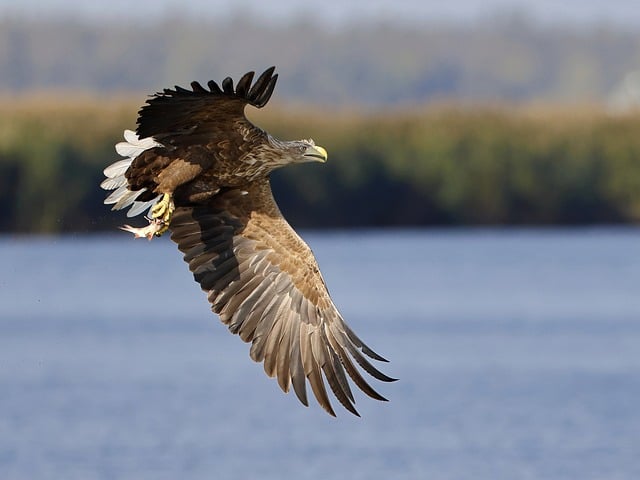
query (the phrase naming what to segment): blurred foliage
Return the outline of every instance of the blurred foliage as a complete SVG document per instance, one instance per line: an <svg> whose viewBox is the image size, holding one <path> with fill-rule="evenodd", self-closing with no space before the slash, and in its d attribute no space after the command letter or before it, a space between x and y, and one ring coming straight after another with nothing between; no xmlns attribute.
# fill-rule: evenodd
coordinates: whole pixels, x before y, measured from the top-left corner
<svg viewBox="0 0 640 480"><path fill-rule="evenodd" d="M310 106L271 107L265 111L248 110L253 121L282 139L311 138L329 150L329 161L324 165L314 164L287 168L273 174L274 193L285 215L297 227L408 226L427 225L520 225L629 223L640 219L640 114L612 115L595 108L559 108L442 105L419 108L369 111ZM110 229L124 221L123 213L112 213L102 203L106 193L99 188L103 168L118 158L112 146L121 139L123 128L134 128L139 99L119 98L30 96L0 100L0 232L35 232L90 231Z"/></svg>
<svg viewBox="0 0 640 480"><path fill-rule="evenodd" d="M122 15L96 22L42 16L37 19L0 18L0 91L17 92L52 89L103 91L147 91L192 81L220 80L227 74L235 78L249 70L260 70L276 64L282 74L276 98L339 104L393 105L449 98L462 100L553 101L603 101L618 89L626 75L640 67L640 32L634 29L600 25L569 26L563 25L540 25L516 14L473 23L456 25L437 23L413 26L381 22L338 25L331 27L304 15L297 22L277 24L260 19L259 12L240 15L231 20L189 19L172 10L164 20L137 22Z"/></svg>

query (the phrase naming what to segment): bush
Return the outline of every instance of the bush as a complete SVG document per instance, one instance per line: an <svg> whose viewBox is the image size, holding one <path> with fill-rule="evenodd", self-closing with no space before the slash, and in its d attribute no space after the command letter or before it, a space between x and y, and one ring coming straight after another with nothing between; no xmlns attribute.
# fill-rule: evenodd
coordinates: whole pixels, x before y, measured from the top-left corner
<svg viewBox="0 0 640 480"><path fill-rule="evenodd" d="M612 116L598 109L574 108L570 110L529 108L435 106L405 110L362 112L348 110L332 111L310 106L303 108L268 107L267 111L248 111L253 120L276 136L287 139L312 137L330 152L327 164L287 168L273 174L274 193L285 214L296 227L323 227L451 225L525 225L630 223L640 219L640 115ZM56 98L34 96L0 102L0 199L5 209L0 217L0 231L49 233L68 231L90 231L110 229L123 221L123 215L111 214L102 203L105 194L99 187L103 168L117 158L113 145L121 139L122 129L134 127L139 99Z"/></svg>

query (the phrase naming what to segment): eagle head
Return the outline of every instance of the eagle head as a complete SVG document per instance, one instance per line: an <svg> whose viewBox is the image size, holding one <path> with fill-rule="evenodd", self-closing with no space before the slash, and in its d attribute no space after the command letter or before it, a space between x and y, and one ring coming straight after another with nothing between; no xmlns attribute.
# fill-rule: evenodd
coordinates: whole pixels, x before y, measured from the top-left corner
<svg viewBox="0 0 640 480"><path fill-rule="evenodd" d="M266 164L276 168L291 164L314 162L321 162L323 163L327 161L327 152L323 147L315 145L314 141L309 139L290 141L283 141L270 137L269 147L265 145L265 152L267 158L263 160Z"/></svg>
<svg viewBox="0 0 640 480"><path fill-rule="evenodd" d="M288 142L288 151L293 163L321 162L322 163L326 162L328 157L327 151L323 147L315 145L314 141L310 139Z"/></svg>

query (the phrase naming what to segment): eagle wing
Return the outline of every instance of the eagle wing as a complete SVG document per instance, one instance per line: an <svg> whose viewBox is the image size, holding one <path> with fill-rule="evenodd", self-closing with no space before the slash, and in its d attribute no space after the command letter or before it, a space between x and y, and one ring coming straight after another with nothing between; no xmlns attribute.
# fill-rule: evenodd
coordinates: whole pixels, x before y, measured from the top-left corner
<svg viewBox="0 0 640 480"><path fill-rule="evenodd" d="M136 132L125 131L125 141L115 146L119 153L127 158L116 163L105 169L106 180L102 184L103 188L115 190L104 203L114 204L114 209L123 209L133 204L128 216L135 216L150 206L164 193L173 193L179 187L190 182L217 164L216 170L231 172L240 164L239 160L265 140L266 133L251 123L244 114L244 109L247 104L261 109L270 99L278 78L274 67L270 67L253 82L254 72L249 72L242 76L235 86L231 77L224 78L220 85L213 81L208 82L208 91L198 82L191 82L191 90L176 86L153 95L139 111ZM211 177L208 182L199 186L207 191L200 193L211 195L217 191L218 186Z"/></svg>
<svg viewBox="0 0 640 480"><path fill-rule="evenodd" d="M331 299L310 248L295 232L281 214L272 196L269 180L265 178L249 184L241 189L229 189L221 192L205 205L178 206L171 221L172 240L176 242L196 280L207 293L213 310L234 334L238 334L244 342L251 342L250 357L257 362L263 362L266 374L276 378L283 391L288 392L291 385L302 404L307 405L306 380L320 405L329 413L335 416L325 385L325 380L335 396L346 409L358 416L347 376L363 391L372 398L386 400L362 378L353 361L375 378L384 381L395 380L380 372L365 357L386 361L362 342L344 321Z"/></svg>
<svg viewBox="0 0 640 480"><path fill-rule="evenodd" d="M244 107L248 104L261 109L269 100L274 90L278 75L274 75L275 67L270 67L252 84L254 72L249 72L242 76L235 87L230 77L225 78L220 86L214 81L209 81L206 89L198 82L191 82L192 91L178 86L173 89L165 89L151 98L139 111L136 132L139 138L151 137L166 146L179 147L185 145L202 145L213 144L223 140L229 140L230 136L241 135L243 130L256 128L248 120L244 114Z"/></svg>
<svg viewBox="0 0 640 480"><path fill-rule="evenodd" d="M270 100L277 78L270 67L252 84L253 72L244 75L235 86L229 77L219 85L209 81L209 91L194 81L191 91L177 87L154 95L139 112L137 132L125 131L125 141L115 147L126 158L106 168L103 188L115 191L104 201L119 210L133 204L128 216L137 215L152 204L163 205L169 194L175 208L167 218L172 235L201 288L206 291L213 310L232 331L251 344L250 355L253 360L264 363L265 372L276 379L285 393L292 387L301 402L307 406L307 381L320 405L333 416L326 384L344 407L358 416L348 377L371 398L386 400L363 379L360 368L381 381L395 380L380 372L366 357L386 361L363 343L344 321L330 297L311 250L283 218L273 198L267 175L241 175L242 159L266 139L267 134L250 123L244 115L244 107L248 104L261 108ZM141 229L125 226L126 230L152 238L158 223L151 223Z"/></svg>

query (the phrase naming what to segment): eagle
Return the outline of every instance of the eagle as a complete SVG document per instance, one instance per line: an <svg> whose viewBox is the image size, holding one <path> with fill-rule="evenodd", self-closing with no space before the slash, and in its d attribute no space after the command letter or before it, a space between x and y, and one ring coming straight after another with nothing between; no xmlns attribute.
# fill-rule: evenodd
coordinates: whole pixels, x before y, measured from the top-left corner
<svg viewBox="0 0 640 480"><path fill-rule="evenodd" d="M132 217L147 212L148 225L141 227L123 225L122 229L149 240L170 230L171 239L182 253L196 281L207 295L211 308L232 333L251 345L250 356L255 362L262 362L267 376L275 378L285 394L292 387L301 403L308 407L307 382L320 406L335 417L326 386L348 411L359 416L348 378L370 398L386 401L363 377L360 370L385 383L396 380L380 372L366 357L383 362L387 361L364 343L347 324L332 301L311 249L285 220L274 199L270 184L270 173L286 165L313 162L327 162L327 151L310 140L282 141L251 123L244 114L246 105L263 108L272 96L278 76L272 66L254 81L254 72L245 73L236 84L229 76L219 84L210 80L206 88L194 81L189 90L178 86L152 95L138 112L136 131L124 130L125 141L116 145L116 152L124 158L106 167L101 188L112 191L103 203L113 205L112 210L129 209L127 216Z"/></svg>

